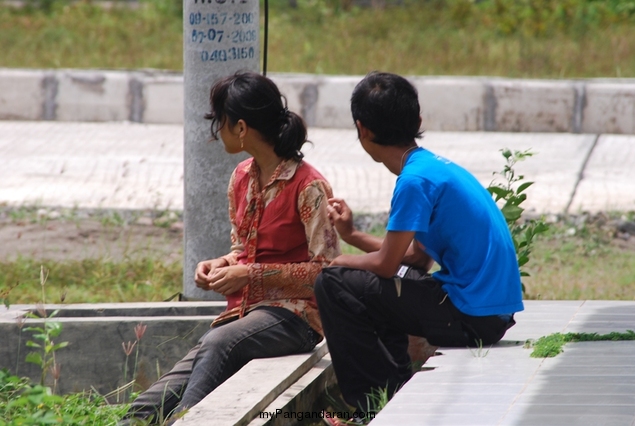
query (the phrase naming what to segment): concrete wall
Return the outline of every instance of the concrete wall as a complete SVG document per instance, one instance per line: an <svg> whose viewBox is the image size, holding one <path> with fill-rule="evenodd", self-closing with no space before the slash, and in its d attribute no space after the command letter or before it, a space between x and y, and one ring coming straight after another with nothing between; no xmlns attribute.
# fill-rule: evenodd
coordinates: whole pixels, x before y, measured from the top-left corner
<svg viewBox="0 0 635 426"><path fill-rule="evenodd" d="M61 364L61 374L58 386L60 394L95 389L102 395L110 392L124 385L124 365L127 361L127 381L131 380L134 372L139 387L144 389L157 380L158 376L167 372L180 360L207 330L215 317L225 309L225 302L160 302L150 303L46 305L47 315L59 308L59 312L51 321L62 323L62 333L54 340L55 344L68 341L68 346L55 352L57 362ZM28 339L41 343L27 327L43 327L44 319L26 319L23 324L19 319L25 312L37 312L36 307L31 305L13 305L8 309L0 306L0 334L2 341L0 348L0 368L7 368L11 373L31 378L35 383L40 381L41 370L38 365L24 362L26 355L37 350L26 345ZM136 341L134 328L140 322L148 327L128 358L124 352L121 344ZM52 378L49 373L46 385L52 385ZM137 354L137 345L139 350L136 370L134 366Z"/></svg>
<svg viewBox="0 0 635 426"><path fill-rule="evenodd" d="M459 131L554 132L635 134L635 79L537 80L527 80L479 77L410 77L419 91L425 130ZM0 69L0 120L119 121L183 124L183 78L181 74L157 71L46 70ZM300 113L311 127L352 128L348 101L353 89L362 76L336 76L289 74L273 74L272 78L288 98L289 108Z"/></svg>

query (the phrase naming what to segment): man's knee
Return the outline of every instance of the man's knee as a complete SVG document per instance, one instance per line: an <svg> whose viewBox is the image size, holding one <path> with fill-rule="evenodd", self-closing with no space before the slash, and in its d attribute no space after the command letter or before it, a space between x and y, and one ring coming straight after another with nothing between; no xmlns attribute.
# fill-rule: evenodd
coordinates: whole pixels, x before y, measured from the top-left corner
<svg viewBox="0 0 635 426"><path fill-rule="evenodd" d="M323 269L316 279L314 286L314 290L318 303L331 299L335 296L336 293L340 293L346 287L343 278L346 268L338 267L329 267Z"/></svg>

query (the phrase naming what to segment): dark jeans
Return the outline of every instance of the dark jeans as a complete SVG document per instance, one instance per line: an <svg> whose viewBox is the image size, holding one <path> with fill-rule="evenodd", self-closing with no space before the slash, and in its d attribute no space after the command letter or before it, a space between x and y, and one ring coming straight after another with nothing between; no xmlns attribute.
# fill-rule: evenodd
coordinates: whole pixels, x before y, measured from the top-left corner
<svg viewBox="0 0 635 426"><path fill-rule="evenodd" d="M194 406L251 360L255 359L281 356L311 351L319 339L319 335L302 319L287 309L275 307L261 307L250 312L243 318L212 328L203 335L198 342L181 361L177 362L173 369L162 377L133 402L125 418L149 419L155 424L160 423L170 415Z"/></svg>
<svg viewBox="0 0 635 426"><path fill-rule="evenodd" d="M513 319L507 321L497 316L475 317L463 314L455 307L442 289L441 284L430 276L411 270L401 281L401 290L398 296L395 279L383 279L368 271L341 267L328 267L316 278L315 291L323 327L340 389L346 401L362 410L366 408L366 395L374 389L388 387L389 397L412 376L408 352L408 334L425 337L431 345L462 347L494 344L503 337L507 329L514 324Z"/></svg>

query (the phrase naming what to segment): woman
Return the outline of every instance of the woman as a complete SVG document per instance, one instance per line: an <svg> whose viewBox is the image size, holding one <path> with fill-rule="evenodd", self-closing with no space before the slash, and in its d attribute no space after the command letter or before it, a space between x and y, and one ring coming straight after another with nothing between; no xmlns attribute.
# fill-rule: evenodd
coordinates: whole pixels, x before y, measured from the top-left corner
<svg viewBox="0 0 635 426"><path fill-rule="evenodd" d="M247 72L227 77L217 82L211 90L211 112L205 116L211 123L213 140L221 139L228 154L246 152L252 156L238 165L232 174L228 191L232 246L230 254L197 264L195 282L200 289L217 291L227 297L227 309L212 324L211 328L176 366L135 400L122 424L129 424L137 418L157 422L193 406L252 359L279 356L310 351L322 338L322 330L312 286L316 277L339 253L338 237L328 218L327 200L333 196L329 184L314 168L302 160L300 149L306 141L307 133L303 120L296 114L288 110L276 85L267 78L255 73Z"/></svg>

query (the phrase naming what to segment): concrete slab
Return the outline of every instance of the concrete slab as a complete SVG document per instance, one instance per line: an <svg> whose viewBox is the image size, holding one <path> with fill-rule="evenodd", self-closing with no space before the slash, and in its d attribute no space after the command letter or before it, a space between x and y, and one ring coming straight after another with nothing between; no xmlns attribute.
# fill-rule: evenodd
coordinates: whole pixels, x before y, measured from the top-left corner
<svg viewBox="0 0 635 426"><path fill-rule="evenodd" d="M327 128L341 128L345 129L353 126L350 110L350 101L353 90L362 77L352 76L333 76L326 79L320 79L318 84L319 90L319 94L316 105L316 117L315 126Z"/></svg>
<svg viewBox="0 0 635 426"><path fill-rule="evenodd" d="M586 83L586 102L583 115L582 131L586 133L606 133L633 134L635 131L635 82L631 81L610 82L606 81L594 81L592 80Z"/></svg>
<svg viewBox="0 0 635 426"><path fill-rule="evenodd" d="M328 353L319 361L306 373L256 416L249 424L249 426L284 426L290 424L295 419L301 422L305 413L317 402L326 389L336 382L330 356ZM298 414L303 417L298 420Z"/></svg>
<svg viewBox="0 0 635 426"><path fill-rule="evenodd" d="M437 78L426 78L418 77L411 80L419 92L419 99L424 127L429 130L440 131L479 131L484 130L485 110L484 106L486 93L485 79L441 77Z"/></svg>
<svg viewBox="0 0 635 426"><path fill-rule="evenodd" d="M125 122L119 123L76 123L0 121L0 157L4 161L0 173L0 201L11 205L38 204L45 206L92 208L152 209L183 209L183 128L179 125L154 125ZM630 166L635 160L635 140L633 136L610 135L601 137L593 150L595 136L557 133L441 132L426 132L420 145L465 167L485 186L491 183L494 171L503 169L504 162L500 149L532 150L536 155L518 164L517 171L535 183L527 192L526 208L537 213L561 213L571 204L570 211L581 209L593 211L604 209L635 210L635 174ZM381 164L374 162L362 149L355 130L309 128L309 138L313 143L304 147L305 159L318 168L332 184L335 195L346 199L355 212L388 212L396 178Z"/></svg>
<svg viewBox="0 0 635 426"><path fill-rule="evenodd" d="M10 69L1 70L2 77L0 80L0 120L38 120L43 118L44 94L45 96L44 83L44 79L46 74L42 71L38 72L34 72L30 70Z"/></svg>
<svg viewBox="0 0 635 426"><path fill-rule="evenodd" d="M568 315L551 315L541 330L542 335L575 328L585 332L597 332L594 316L606 317L611 309L619 316L631 316L625 312L635 310L635 302L587 301L526 301L526 310L516 315L517 325L511 329L504 341L480 352L467 349L439 349L444 355L432 357L425 365L436 369L418 373L406 384L372 422L371 426L436 424L451 425L467 424L510 425L554 425L609 424L631 426L635 423L635 359L631 356L635 348L635 341L599 342L583 342L566 344L563 353L554 358L538 359L529 357L531 350L509 343L510 336L522 340L539 337L534 326L527 327L525 323L552 312ZM572 326L573 320L579 320L580 326Z"/></svg>
<svg viewBox="0 0 635 426"><path fill-rule="evenodd" d="M172 76L159 76L143 79L143 117L142 122L160 124L165 123L182 124L184 120L184 106L183 77L179 75Z"/></svg>
<svg viewBox="0 0 635 426"><path fill-rule="evenodd" d="M570 82L565 81L535 80L526 80L521 84L519 80L503 79L492 79L489 83L492 87L496 105L495 112L495 128L487 130L514 132L573 132L573 123L576 92L574 85Z"/></svg>
<svg viewBox="0 0 635 426"><path fill-rule="evenodd" d="M585 168L584 173L571 204L570 212L608 210L635 210L635 156L635 136L629 135L601 135Z"/></svg>
<svg viewBox="0 0 635 426"><path fill-rule="evenodd" d="M163 209L168 208L183 209L183 126L169 125L156 126L125 123L0 122L0 156L3 160L3 166L0 170L0 201L14 205L31 204L69 207L143 209L154 208Z"/></svg>
<svg viewBox="0 0 635 426"><path fill-rule="evenodd" d="M56 106L55 119L62 121L78 121L101 122L128 120L129 112L127 100L129 85L129 76L118 72L110 71L102 71L98 72L92 71L67 70L56 73L58 84L58 92L55 100Z"/></svg>
<svg viewBox="0 0 635 426"><path fill-rule="evenodd" d="M293 355L276 358L268 358L253 360L188 411L184 417L175 422L173 426L200 425L207 425L212 418L214 426L230 426L247 424L269 406L277 397L305 374L311 370L318 361L322 359L327 352L326 342L322 341L311 353Z"/></svg>

